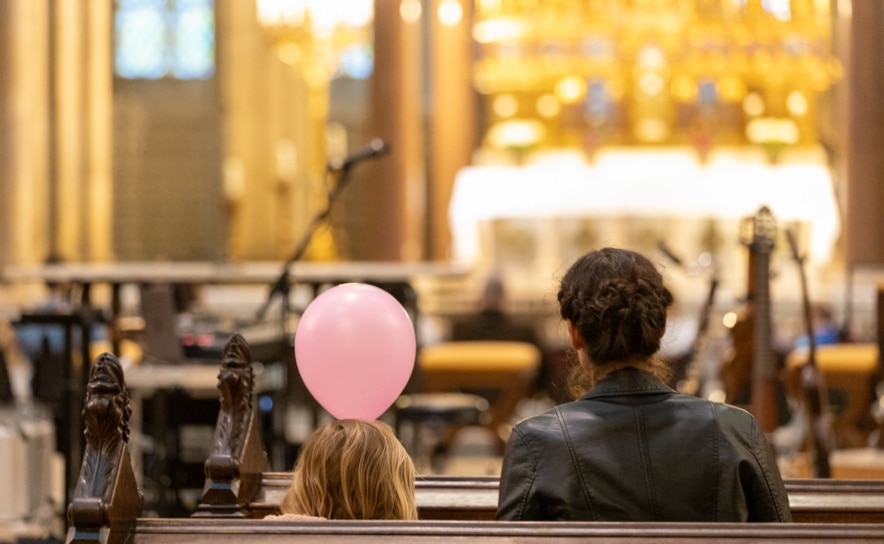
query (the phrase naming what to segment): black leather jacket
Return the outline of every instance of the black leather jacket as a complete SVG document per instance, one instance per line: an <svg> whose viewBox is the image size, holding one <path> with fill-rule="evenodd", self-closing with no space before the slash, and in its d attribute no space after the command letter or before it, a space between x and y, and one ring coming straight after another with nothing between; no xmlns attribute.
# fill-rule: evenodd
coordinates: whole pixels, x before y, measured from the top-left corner
<svg viewBox="0 0 884 544"><path fill-rule="evenodd" d="M792 521L788 498L770 446L754 418L742 409L675 392L649 372L627 367L607 375L584 397L517 424L508 441L501 474L497 518L505 520L670 521Z"/></svg>

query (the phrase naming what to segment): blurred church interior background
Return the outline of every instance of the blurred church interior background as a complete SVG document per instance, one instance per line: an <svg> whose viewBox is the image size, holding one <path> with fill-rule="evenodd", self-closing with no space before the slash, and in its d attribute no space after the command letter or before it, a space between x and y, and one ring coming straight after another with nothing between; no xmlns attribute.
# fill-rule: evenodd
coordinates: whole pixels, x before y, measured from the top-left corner
<svg viewBox="0 0 884 544"><path fill-rule="evenodd" d="M9 326L1 337L8 374L3 433L25 420L56 471L39 483L15 480L34 495L29 505L0 503L0 523L58 524L82 455L82 386L89 360L107 349L122 357L140 405L132 440L148 504L156 514L187 514L202 485L202 464L217 412L216 367L168 382L137 373L165 346L165 364L185 368L184 356L220 361L220 347L233 331L242 331L267 371L260 401L271 468L289 470L301 440L324 414L300 383L290 348L300 312L327 286L354 281L381 285L403 303L415 325L419 349L450 341L458 324L479 311L489 277L506 288L500 307L543 353L520 403L506 412L510 422L563 401L568 351L555 303L556 279L579 254L608 245L635 248L659 264L678 299L661 354L680 365L699 364L704 395L723 399L720 367L737 348L731 330L760 280L752 270L752 222L765 207L775 222L768 270L773 349L786 370L808 328L802 308L805 294L836 332L830 343L864 349L830 361L831 382L859 384L832 392L837 450L875 448L884 419L877 411L884 283L884 4L869 0L0 0L0 320ZM491 474L500 469L496 438L479 425L460 433L443 458L420 458L422 471ZM0 471L23 475L14 462L35 444L0 447ZM145 304L156 286L169 287L156 310ZM170 416L176 433L172 443L159 435ZM862 473L884 478L884 461ZM782 453L796 449L781 432ZM37 401L22 416L22 400Z"/></svg>

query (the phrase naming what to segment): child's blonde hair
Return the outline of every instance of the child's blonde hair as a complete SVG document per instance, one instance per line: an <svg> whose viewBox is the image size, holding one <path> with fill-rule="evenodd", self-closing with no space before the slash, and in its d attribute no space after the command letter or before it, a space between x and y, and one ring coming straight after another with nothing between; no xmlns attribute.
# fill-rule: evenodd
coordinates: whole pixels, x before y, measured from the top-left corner
<svg viewBox="0 0 884 544"><path fill-rule="evenodd" d="M332 421L316 429L304 444L295 466L292 482L281 503L281 511L285 513L336 519L418 519L414 494L415 469L411 458L390 427L379 421L346 419Z"/></svg>

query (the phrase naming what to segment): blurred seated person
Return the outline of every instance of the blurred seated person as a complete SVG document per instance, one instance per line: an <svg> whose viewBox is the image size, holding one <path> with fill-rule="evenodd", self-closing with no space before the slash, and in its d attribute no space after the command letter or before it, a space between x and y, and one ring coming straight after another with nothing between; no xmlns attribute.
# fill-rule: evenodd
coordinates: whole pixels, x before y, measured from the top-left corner
<svg viewBox="0 0 884 544"><path fill-rule="evenodd" d="M506 312L506 289L503 281L498 275L491 275L485 281L477 312L452 320L451 341L518 341L533 344L544 352L544 348L538 335L530 322L521 320ZM545 353L543 362L534 382L534 386L529 396L540 394L543 398L549 397L557 401L563 398L564 373L563 366L555 355L550 357ZM496 397L495 391L481 390L470 390L469 392L481 395L493 402Z"/></svg>
<svg viewBox="0 0 884 544"><path fill-rule="evenodd" d="M415 468L407 451L387 424L376 420L344 419L331 421L317 428L306 441L294 467L291 484L280 504L281 515L264 516L269 520L326 519L331 520L417 520L418 514L415 499Z"/></svg>
<svg viewBox="0 0 884 544"><path fill-rule="evenodd" d="M451 340L456 341L475 341L488 340L511 341L523 341L539 345L534 329L529 325L519 322L505 312L506 291L502 280L499 276L493 275L488 277L485 283L479 305L479 312L454 320L452 325Z"/></svg>
<svg viewBox="0 0 884 544"><path fill-rule="evenodd" d="M841 342L841 331L834 321L831 309L826 304L818 303L811 306L811 318L814 334L814 342L815 346L834 344ZM794 348L797 349L807 349L809 346L809 340L808 336L805 332L796 338Z"/></svg>
<svg viewBox="0 0 884 544"><path fill-rule="evenodd" d="M60 327L41 324L27 324L17 323L15 327L16 335L20 346L25 356L31 361L47 357L52 355L62 357L64 346L64 330ZM25 311L37 314L70 314L74 308L72 300L72 287L69 283L45 280L46 297L36 302ZM63 260L59 256L51 255L44 260L45 265L53 265L62 264ZM75 345L79 345L79 330L75 329L73 333L77 336L73 340Z"/></svg>
<svg viewBox="0 0 884 544"><path fill-rule="evenodd" d="M43 322L27 322L19 321L13 324L17 343L21 353L31 365L31 392L35 399L47 405L56 412L63 409L61 403L66 385L59 379L60 369L69 364L78 365L84 363L77 359L84 341L82 337L84 329L89 333L86 344L107 339L108 333L101 310L82 303L75 303L74 287L70 282L47 279L45 283L45 296L22 309L23 314L47 317ZM64 260L56 255L50 255L43 263L48 266L64 264ZM69 328L70 337L66 340L66 328ZM69 339L71 345L65 345Z"/></svg>

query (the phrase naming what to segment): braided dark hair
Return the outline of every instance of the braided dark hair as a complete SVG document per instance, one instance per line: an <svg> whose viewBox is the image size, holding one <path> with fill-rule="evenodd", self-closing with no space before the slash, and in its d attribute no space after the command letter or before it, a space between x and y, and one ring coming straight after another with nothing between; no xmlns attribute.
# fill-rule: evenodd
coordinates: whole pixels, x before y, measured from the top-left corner
<svg viewBox="0 0 884 544"><path fill-rule="evenodd" d="M659 348L666 324L667 312L673 301L673 297L655 266L645 257L633 251L615 248L603 248L584 255L573 264L562 279L557 297L562 318L573 323L584 342L590 360L593 365L604 365L608 363L649 363ZM572 393L586 389L586 380L572 375Z"/></svg>

